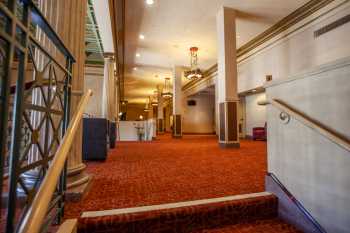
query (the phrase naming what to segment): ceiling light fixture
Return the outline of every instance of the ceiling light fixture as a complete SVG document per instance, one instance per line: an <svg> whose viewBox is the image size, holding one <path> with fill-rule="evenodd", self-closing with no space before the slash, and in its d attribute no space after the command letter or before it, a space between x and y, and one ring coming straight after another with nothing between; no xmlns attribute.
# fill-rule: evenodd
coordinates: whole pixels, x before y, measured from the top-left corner
<svg viewBox="0 0 350 233"><path fill-rule="evenodd" d="M134 67L133 70L136 71L139 69L136 67Z"/></svg>
<svg viewBox="0 0 350 233"><path fill-rule="evenodd" d="M154 0L146 0L146 4L150 5L154 4Z"/></svg>
<svg viewBox="0 0 350 233"><path fill-rule="evenodd" d="M158 106L158 92L159 91L155 90L153 95L152 98L151 105L154 106Z"/></svg>
<svg viewBox="0 0 350 233"><path fill-rule="evenodd" d="M142 34L140 34L139 37L142 41L143 40L145 39L145 36Z"/></svg>
<svg viewBox="0 0 350 233"><path fill-rule="evenodd" d="M190 56L191 70L189 71L185 71L185 77L190 80L192 80L199 79L203 77L203 75L201 71L198 67L198 47L191 47L190 50Z"/></svg>
<svg viewBox="0 0 350 233"><path fill-rule="evenodd" d="M166 79L165 77L165 82L163 90L161 95L162 95L163 98L168 99L172 98L173 95L172 94L170 88L170 79L168 76Z"/></svg>
<svg viewBox="0 0 350 233"><path fill-rule="evenodd" d="M141 55L138 53L136 53L136 57L140 57Z"/></svg>
<svg viewBox="0 0 350 233"><path fill-rule="evenodd" d="M145 105L144 112L149 112L150 110L150 106L149 106L151 101L150 96L147 100L146 98L146 104Z"/></svg>

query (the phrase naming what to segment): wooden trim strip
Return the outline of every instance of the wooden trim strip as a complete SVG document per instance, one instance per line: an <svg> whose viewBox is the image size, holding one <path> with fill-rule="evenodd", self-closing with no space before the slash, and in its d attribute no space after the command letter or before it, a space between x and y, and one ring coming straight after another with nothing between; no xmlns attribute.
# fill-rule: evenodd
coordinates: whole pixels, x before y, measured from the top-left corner
<svg viewBox="0 0 350 233"><path fill-rule="evenodd" d="M237 200L241 200L259 197L268 196L273 195L269 192L260 192L258 193L254 193L238 195L221 197L217 198L205 199L189 201L156 205L136 207L126 208L120 209L116 209L97 211L93 211L83 212L81 218L92 218L115 215L132 214L152 211L156 211L172 209L179 208L211 204Z"/></svg>

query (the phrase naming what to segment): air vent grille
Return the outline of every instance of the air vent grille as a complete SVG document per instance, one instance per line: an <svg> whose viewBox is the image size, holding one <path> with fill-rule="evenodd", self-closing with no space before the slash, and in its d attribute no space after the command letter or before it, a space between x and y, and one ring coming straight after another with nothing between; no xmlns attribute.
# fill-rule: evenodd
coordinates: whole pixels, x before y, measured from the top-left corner
<svg viewBox="0 0 350 233"><path fill-rule="evenodd" d="M314 32L314 37L316 38L328 32L349 22L350 22L350 15L348 15L346 16L341 18L332 23L329 24L321 28Z"/></svg>

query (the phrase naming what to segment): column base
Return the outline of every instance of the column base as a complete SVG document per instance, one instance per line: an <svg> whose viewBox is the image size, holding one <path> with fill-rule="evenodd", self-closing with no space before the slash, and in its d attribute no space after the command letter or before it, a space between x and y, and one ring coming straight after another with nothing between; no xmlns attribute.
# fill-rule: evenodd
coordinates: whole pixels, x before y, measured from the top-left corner
<svg viewBox="0 0 350 233"><path fill-rule="evenodd" d="M238 142L219 142L220 149L221 148L225 149L232 148L240 148L240 143Z"/></svg>
<svg viewBox="0 0 350 233"><path fill-rule="evenodd" d="M75 202L81 200L83 196L87 193L90 187L92 179L91 175L87 174L84 170L85 170L86 166L85 164L81 164L76 167L73 168L69 168L67 174L67 190L66 192L67 200Z"/></svg>
<svg viewBox="0 0 350 233"><path fill-rule="evenodd" d="M219 144L221 148L238 148L240 147L239 140L239 134L237 117L238 101L226 101L219 104Z"/></svg>
<svg viewBox="0 0 350 233"><path fill-rule="evenodd" d="M157 129L157 134L164 134L164 119L158 119L158 129L157 127L158 131Z"/></svg>
<svg viewBox="0 0 350 233"><path fill-rule="evenodd" d="M173 138L182 138L182 118L180 114L175 114L177 115L173 115Z"/></svg>

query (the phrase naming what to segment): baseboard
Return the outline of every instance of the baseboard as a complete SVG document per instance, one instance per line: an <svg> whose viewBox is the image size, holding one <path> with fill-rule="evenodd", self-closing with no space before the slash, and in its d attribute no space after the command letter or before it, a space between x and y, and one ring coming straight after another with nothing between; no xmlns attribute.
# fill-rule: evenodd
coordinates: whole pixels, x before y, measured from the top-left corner
<svg viewBox="0 0 350 233"><path fill-rule="evenodd" d="M306 209L302 205L285 187L278 179L274 174L268 173L265 178L265 183L266 191L272 193L278 197L278 213L279 217L302 231L306 233L328 233L324 229Z"/></svg>

